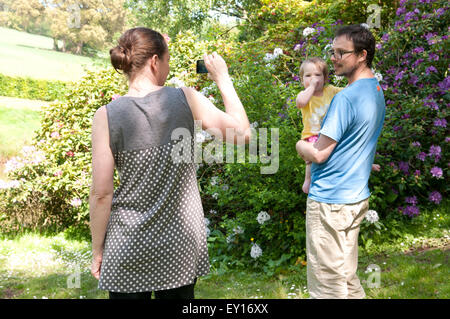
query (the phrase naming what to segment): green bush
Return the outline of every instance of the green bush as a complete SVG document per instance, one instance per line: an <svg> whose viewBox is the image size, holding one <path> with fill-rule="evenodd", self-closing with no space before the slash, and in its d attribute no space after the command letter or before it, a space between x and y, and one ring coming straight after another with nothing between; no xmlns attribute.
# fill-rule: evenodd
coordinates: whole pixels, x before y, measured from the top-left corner
<svg viewBox="0 0 450 319"><path fill-rule="evenodd" d="M13 77L0 74L0 95L5 96L36 100L52 101L57 100L64 100L69 84L61 81L38 80L29 78Z"/></svg>
<svg viewBox="0 0 450 319"><path fill-rule="evenodd" d="M62 229L73 226L85 227L88 221L88 202L91 179L91 128L93 115L98 108L109 103L114 94L123 95L126 91L125 79L111 69L97 73L89 72L66 96L67 102L56 102L43 110L40 130L38 132L33 146L24 148L21 155L10 160L6 165L10 179L17 181L14 187L0 188L0 194L5 200L0 201L3 224L13 230L19 227L40 228L44 226ZM20 214L34 210L33 219L25 218Z"/></svg>

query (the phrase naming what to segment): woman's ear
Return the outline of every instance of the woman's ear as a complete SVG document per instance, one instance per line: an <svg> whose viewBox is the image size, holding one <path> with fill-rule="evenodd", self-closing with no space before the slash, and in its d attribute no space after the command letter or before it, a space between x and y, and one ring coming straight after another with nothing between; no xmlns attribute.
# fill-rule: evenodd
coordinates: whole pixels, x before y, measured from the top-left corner
<svg viewBox="0 0 450 319"><path fill-rule="evenodd" d="M147 63L148 63L149 66L151 71L156 71L157 67L158 62L159 64L159 59L158 55L154 54L151 58L149 58Z"/></svg>

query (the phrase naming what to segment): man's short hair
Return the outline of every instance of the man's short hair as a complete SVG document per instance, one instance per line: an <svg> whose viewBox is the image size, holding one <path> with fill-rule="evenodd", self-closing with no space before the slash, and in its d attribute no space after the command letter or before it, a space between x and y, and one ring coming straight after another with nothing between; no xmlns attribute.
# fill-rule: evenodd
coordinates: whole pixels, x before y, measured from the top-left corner
<svg viewBox="0 0 450 319"><path fill-rule="evenodd" d="M353 42L355 53L360 53L366 49L367 53L366 63L369 68L371 67L375 52L375 39L372 33L367 28L360 25L347 25L339 28L335 33L335 37L339 37L344 35Z"/></svg>

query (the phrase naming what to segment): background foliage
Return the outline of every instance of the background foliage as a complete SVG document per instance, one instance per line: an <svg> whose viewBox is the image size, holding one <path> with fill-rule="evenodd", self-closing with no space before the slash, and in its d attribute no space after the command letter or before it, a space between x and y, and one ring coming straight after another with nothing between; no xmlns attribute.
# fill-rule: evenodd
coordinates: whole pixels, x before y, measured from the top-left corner
<svg viewBox="0 0 450 319"><path fill-rule="evenodd" d="M0 96L7 96L27 99L49 101L53 101L61 97L67 89L68 84L64 82L60 81L36 80L31 78L13 77L0 74Z"/></svg>

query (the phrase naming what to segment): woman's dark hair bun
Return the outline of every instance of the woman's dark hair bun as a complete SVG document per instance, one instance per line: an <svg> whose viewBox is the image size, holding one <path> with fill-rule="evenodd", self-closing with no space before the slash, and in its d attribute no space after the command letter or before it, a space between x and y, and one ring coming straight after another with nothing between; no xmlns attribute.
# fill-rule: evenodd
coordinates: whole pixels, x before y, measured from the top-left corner
<svg viewBox="0 0 450 319"><path fill-rule="evenodd" d="M119 45L110 50L110 54L111 62L113 66L116 70L121 70L126 73L128 73L131 67L131 60L129 54L131 53L127 49Z"/></svg>
<svg viewBox="0 0 450 319"><path fill-rule="evenodd" d="M118 45L110 50L110 58L113 66L116 70L122 70L131 79L145 64L148 60L150 58L156 54L160 59L168 50L167 43L162 35L158 32L148 28L138 27L126 31L118 40Z"/></svg>

